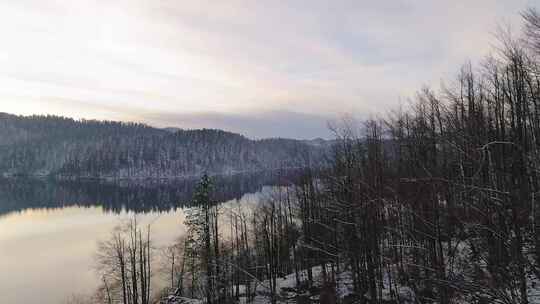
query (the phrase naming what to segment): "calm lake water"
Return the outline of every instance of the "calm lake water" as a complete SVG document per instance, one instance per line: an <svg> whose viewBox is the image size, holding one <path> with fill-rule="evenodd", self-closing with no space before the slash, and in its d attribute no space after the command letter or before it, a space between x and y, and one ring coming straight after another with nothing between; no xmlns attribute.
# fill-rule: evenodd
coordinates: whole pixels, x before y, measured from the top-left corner
<svg viewBox="0 0 540 304"><path fill-rule="evenodd" d="M197 181L160 182L156 181L125 182L118 184L98 182L56 182L45 180L13 179L0 179L0 303L32 303L53 304L64 303L68 297L74 294L91 294L100 282L94 270L94 258L98 242L107 239L116 226L135 215L141 224L152 223L152 234L154 245L158 247L169 245L185 232L183 207L187 207ZM270 188L265 186L277 185L275 177L269 174L215 178L215 193L216 199L230 206L256 204Z"/></svg>

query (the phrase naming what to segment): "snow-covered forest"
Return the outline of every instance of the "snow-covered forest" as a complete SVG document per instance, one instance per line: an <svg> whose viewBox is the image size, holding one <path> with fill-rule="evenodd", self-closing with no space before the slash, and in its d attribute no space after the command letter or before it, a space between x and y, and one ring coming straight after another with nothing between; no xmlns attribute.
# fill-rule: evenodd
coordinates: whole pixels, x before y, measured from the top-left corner
<svg viewBox="0 0 540 304"><path fill-rule="evenodd" d="M501 31L497 50L479 64L465 64L457 77L438 90L423 88L412 101L409 108L393 112L385 118L366 121L361 126L346 122L335 127L336 142L328 156L328 167L320 173L307 169L300 181L276 189L274 194L253 209L231 210L219 205L212 197L212 182L207 177L203 178L193 198L196 207L189 210L186 237L166 250L167 261L165 275L170 285L161 301L165 303L369 303L540 303L540 179L540 33L540 13L531 9L523 13L524 31L517 37ZM97 299L106 303L151 303L147 294L151 273L149 260L156 253L150 249L151 234L132 223L124 233L119 233L101 248L102 266L108 266Z"/></svg>
<svg viewBox="0 0 540 304"><path fill-rule="evenodd" d="M153 128L142 124L87 120L78 121L67 118L52 116L18 116L0 113L0 175L49 175L66 178L175 178L201 175L204 172L211 174L225 174L263 170L301 167L322 162L321 147L296 140L275 138L271 139L251 140L240 135L219 130L167 130Z"/></svg>

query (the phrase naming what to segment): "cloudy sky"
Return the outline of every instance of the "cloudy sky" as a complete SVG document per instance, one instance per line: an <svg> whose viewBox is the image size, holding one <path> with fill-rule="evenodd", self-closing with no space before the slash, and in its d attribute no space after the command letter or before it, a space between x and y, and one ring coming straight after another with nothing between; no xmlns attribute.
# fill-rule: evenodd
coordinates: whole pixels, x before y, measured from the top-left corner
<svg viewBox="0 0 540 304"><path fill-rule="evenodd" d="M141 121L160 127L169 126L189 128L212 127L243 133L251 137L276 136L306 138L327 135L326 122L346 114L364 117L381 113L396 106L425 84L438 86L442 79L452 78L465 60L477 60L489 52L496 24L505 23L519 29L519 12L528 6L538 6L540 0L443 0L268 1L93 0L0 0L0 111L19 114L56 114L70 117Z"/></svg>

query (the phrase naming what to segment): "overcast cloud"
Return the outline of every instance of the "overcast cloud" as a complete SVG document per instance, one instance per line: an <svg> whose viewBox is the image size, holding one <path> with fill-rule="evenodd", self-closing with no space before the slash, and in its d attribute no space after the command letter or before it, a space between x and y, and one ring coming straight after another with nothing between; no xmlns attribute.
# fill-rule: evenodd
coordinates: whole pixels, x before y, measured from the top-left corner
<svg viewBox="0 0 540 304"><path fill-rule="evenodd" d="M451 77L467 59L474 61L488 53L497 23L507 23L519 28L519 12L528 6L537 6L539 1L515 0L402 1L398 0L362 1L269 1L81 0L16 0L0 2L0 111L22 114L57 114L80 118L136 120L159 126L222 128L255 137L275 136L305 138L327 136L326 121L346 113L365 116L381 113L395 106L425 84L437 86L443 78Z"/></svg>

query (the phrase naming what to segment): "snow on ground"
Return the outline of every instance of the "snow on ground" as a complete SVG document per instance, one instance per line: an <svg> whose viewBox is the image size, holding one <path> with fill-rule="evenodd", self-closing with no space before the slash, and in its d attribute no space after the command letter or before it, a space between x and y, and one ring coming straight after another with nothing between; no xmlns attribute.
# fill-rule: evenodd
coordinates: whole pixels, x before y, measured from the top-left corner
<svg viewBox="0 0 540 304"><path fill-rule="evenodd" d="M277 302L281 304L296 303L299 297L308 298L315 303L319 298L318 291L297 290L295 273L276 279ZM245 294L246 286L241 285L239 289L240 295L239 304L245 304L249 303L258 304L271 304L269 283L267 280L257 284L255 297L249 302ZM353 294L353 289L352 276L350 271L345 271L338 274L336 278L336 296L342 299ZM397 286L397 291L395 291L398 295L402 304L411 304L416 303L416 297L414 292L410 287L404 286ZM201 300L175 296L171 296L162 304L201 304L205 302ZM317 266L312 268L314 284L313 285L319 287L323 285L322 266ZM382 292L384 299L390 300L392 294L389 288L389 280L384 276L385 286ZM307 271L303 271L299 273L301 281L307 280Z"/></svg>
<svg viewBox="0 0 540 304"><path fill-rule="evenodd" d="M163 304L201 304L204 302L203 301L198 299L194 299L183 297L170 295L165 301L162 301Z"/></svg>
<svg viewBox="0 0 540 304"><path fill-rule="evenodd" d="M475 276L471 271L470 263L471 255L471 247L466 241L454 242L452 259L445 260L446 272L456 284L467 284L467 282L474 281ZM298 289L296 285L296 278L294 273L277 279L276 284L276 288L278 296L278 303L282 304L289 303L296 303L299 298L309 299L313 301L318 300L318 288L314 288L310 293L306 288L302 289ZM398 284L389 278L388 273L383 273L383 283L384 287L382 291L383 300L390 301L397 295L401 304L412 304L417 302L417 296L412 288L409 286ZM530 255L526 255L528 259L527 282L528 299L530 304L540 304L540 280L538 280L532 266L536 264L536 261L532 259ZM240 299L239 304L246 304L250 303L259 304L271 304L269 283L267 280L257 284L255 297L248 303L246 295L246 286L240 286ZM336 275L336 296L342 299L354 295L353 288L353 281L351 272L347 270ZM204 301L177 297L169 297L170 301L165 304L202 304ZM323 279L321 266L312 267L314 286L320 287L324 284ZM469 297L456 294L454 299L454 303L468 304L475 301ZM307 281L307 271L301 271L299 274L301 282ZM390 272L395 273L396 269L391 266ZM525 248L525 252L532 250L532 248ZM364 298L369 298L369 294L364 294ZM482 294L476 293L477 296Z"/></svg>

